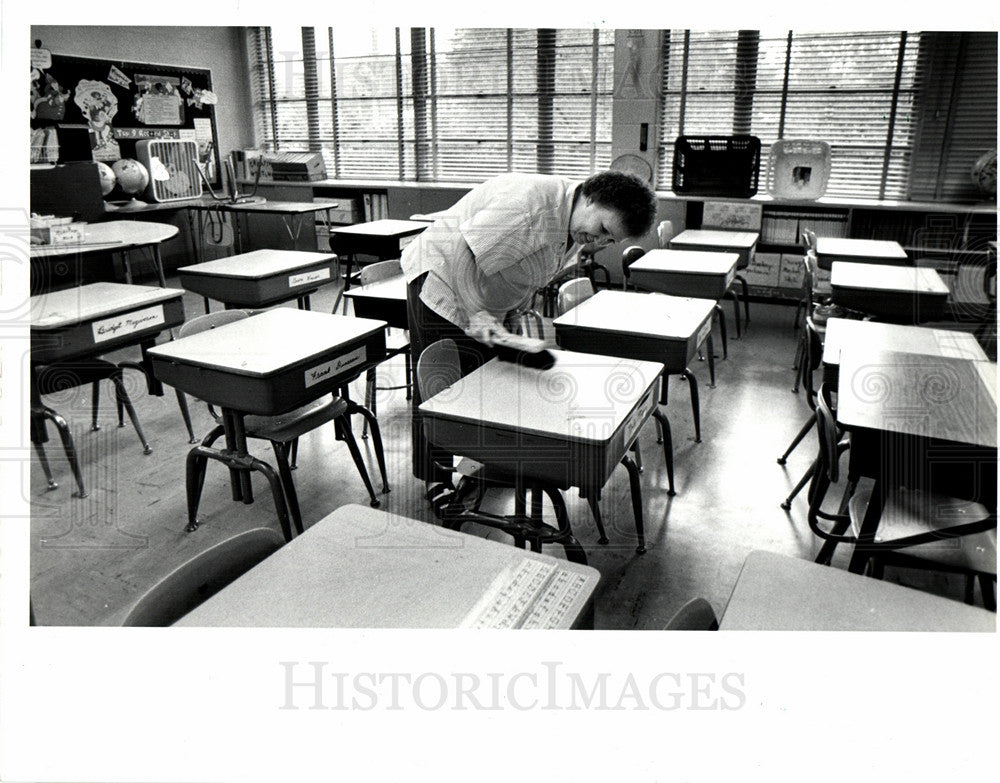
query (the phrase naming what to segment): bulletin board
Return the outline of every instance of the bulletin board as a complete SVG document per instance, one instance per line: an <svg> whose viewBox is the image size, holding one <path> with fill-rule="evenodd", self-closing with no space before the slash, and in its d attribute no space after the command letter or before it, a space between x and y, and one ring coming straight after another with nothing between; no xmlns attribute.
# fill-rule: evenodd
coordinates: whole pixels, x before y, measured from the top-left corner
<svg viewBox="0 0 1000 783"><path fill-rule="evenodd" d="M182 66L172 66L54 54L38 47L32 50L30 102L32 163L60 163L93 159L110 164L122 158L135 158L136 142L143 139L174 139L191 140L197 142L199 162L212 185L220 182L220 157L215 115L216 95L212 90L211 70Z"/></svg>

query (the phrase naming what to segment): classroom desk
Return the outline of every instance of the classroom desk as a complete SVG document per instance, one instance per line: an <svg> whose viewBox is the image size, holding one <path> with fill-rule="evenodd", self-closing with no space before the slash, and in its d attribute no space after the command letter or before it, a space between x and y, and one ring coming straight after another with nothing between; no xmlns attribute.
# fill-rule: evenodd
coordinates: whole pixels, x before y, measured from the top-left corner
<svg viewBox="0 0 1000 783"><path fill-rule="evenodd" d="M121 253L124 265L126 284L132 284L132 272L129 256L129 251L149 247L152 253L156 275L161 287L166 287L166 283L159 246L163 242L178 235L177 226L152 222L128 220L111 221L87 224L86 230L83 242L47 245L30 245L30 258L32 262L77 257L76 285L81 283L84 256L95 253Z"/></svg>
<svg viewBox="0 0 1000 783"><path fill-rule="evenodd" d="M757 550L747 556L719 624L721 631L836 631L996 632L996 616L993 612L921 591L790 556Z"/></svg>
<svg viewBox="0 0 1000 783"><path fill-rule="evenodd" d="M350 288L354 265L358 254L372 255L381 260L399 259L403 249L431 224L425 221L384 219L330 229L329 240L331 250L346 260L344 282L344 294ZM334 311L339 307L341 295L339 293L334 305Z"/></svg>
<svg viewBox="0 0 1000 783"><path fill-rule="evenodd" d="M234 246L237 253L242 253L249 241L250 228L245 216L257 214L280 216L294 249L300 235L303 225L309 217L309 225L313 224L313 217L318 213L327 213L338 206L336 202L278 201L255 197L248 201L233 202L220 200L216 201L196 201L187 205L192 211L209 213L214 212L231 214L234 218ZM200 259L204 259L204 220L200 213L198 219L198 234L200 238ZM328 216L324 221L329 229Z"/></svg>
<svg viewBox="0 0 1000 783"><path fill-rule="evenodd" d="M420 405L428 441L454 454L469 457L504 473L560 490L575 486L594 508L600 491L619 462L629 473L639 552L646 551L638 468L627 453L649 415L661 415L656 407L658 383L664 368L662 363L619 358L554 349L555 366L543 371L493 359ZM566 518L564 522L572 545L577 546ZM665 460L671 461L665 445Z"/></svg>
<svg viewBox="0 0 1000 783"><path fill-rule="evenodd" d="M737 264L740 257L738 253L682 250L652 249L629 266L630 277L637 288L678 296L718 300L725 296L734 279Z"/></svg>
<svg viewBox="0 0 1000 783"><path fill-rule="evenodd" d="M207 313L209 297L222 302L226 308L263 308L296 298L302 309L309 309L309 295L318 288L333 282L337 258L335 254L290 250L261 249L212 261L178 268L180 283L187 290L200 294L205 298Z"/></svg>
<svg viewBox="0 0 1000 783"><path fill-rule="evenodd" d="M759 238L759 232L735 231L708 229L687 229L670 239L670 249L677 250L726 252L727 253L736 252L739 257L736 269L744 269L748 267Z"/></svg>
<svg viewBox="0 0 1000 783"><path fill-rule="evenodd" d="M180 626L370 628L577 628L593 626L593 593L601 576L594 568L540 554L359 505L343 505L174 624ZM523 567L539 568L539 583L515 591L511 582L524 577ZM504 612L497 611L506 591L522 600Z"/></svg>
<svg viewBox="0 0 1000 783"><path fill-rule="evenodd" d="M661 362L665 367L664 374L682 374L690 384L696 443L701 441L697 379L688 369L701 344L708 342L706 353L709 363L711 387L715 386L715 377L711 327L715 304L713 300L670 296L665 294L601 290L572 309L553 320L557 343L563 348L571 350L587 350L611 356ZM665 434L670 430L664 425Z"/></svg>
<svg viewBox="0 0 1000 783"><path fill-rule="evenodd" d="M207 459L218 460L230 468L234 500L250 503L253 499L248 471L259 471L268 479L279 520L287 538L291 538L288 514L281 485L272 467L248 455L243 419L248 414L271 416L282 414L334 392L385 358L385 322L289 308L277 308L160 346L149 351L155 374L164 382L221 408L226 446L221 450L199 445L189 451L187 462L189 532L198 527L197 512ZM367 411L352 401L350 410L370 417ZM384 461L378 441L375 446L384 474Z"/></svg>
<svg viewBox="0 0 1000 783"><path fill-rule="evenodd" d="M366 318L372 318L386 321L389 326L405 330L409 328L407 314L407 286L404 276L399 275L362 286L355 286L344 292L344 297L352 302L355 315Z"/></svg>
<svg viewBox="0 0 1000 783"><path fill-rule="evenodd" d="M902 266L912 265L905 251L899 243L894 241L827 237L816 237L816 257L817 265L820 269L831 270L833 262L840 261Z"/></svg>
<svg viewBox="0 0 1000 783"><path fill-rule="evenodd" d="M149 364L148 351L162 331L182 323L185 318L181 290L104 282L100 282L34 296L30 300L32 374L41 365L52 365L95 357L127 346L140 345L142 353L141 364L122 363L118 366L133 366L145 372L150 393L159 396L163 393L161 384L156 380ZM82 498L86 495L71 436L58 414L43 405L36 384L31 382L32 439L41 458L40 444L45 443L44 420L49 419L58 427ZM182 395L178 392L178 400L192 439L193 434Z"/></svg>
<svg viewBox="0 0 1000 783"><path fill-rule="evenodd" d="M917 354L928 357L953 357L979 361L988 361L988 357L974 336L967 332L853 319L829 318L826 325L822 359L824 382L836 388L839 377L841 351L868 346L878 346L888 348L899 353Z"/></svg>
<svg viewBox="0 0 1000 783"><path fill-rule="evenodd" d="M846 308L860 311L881 319L909 324L938 320L942 317L949 291L936 269L896 266L880 264L837 261L832 266L830 283L833 302Z"/></svg>
<svg viewBox="0 0 1000 783"><path fill-rule="evenodd" d="M870 541L875 535L888 489L901 483L914 490L922 487L945 492L950 496L981 502L991 511L996 511L997 466L996 363L951 356L926 356L883 349L870 345L841 350L836 419L850 435L849 474L854 478L865 476L874 480L874 490L858 535L861 542ZM849 569L860 573L871 551L860 543L856 544ZM978 532L994 525L995 521L953 527L953 533Z"/></svg>

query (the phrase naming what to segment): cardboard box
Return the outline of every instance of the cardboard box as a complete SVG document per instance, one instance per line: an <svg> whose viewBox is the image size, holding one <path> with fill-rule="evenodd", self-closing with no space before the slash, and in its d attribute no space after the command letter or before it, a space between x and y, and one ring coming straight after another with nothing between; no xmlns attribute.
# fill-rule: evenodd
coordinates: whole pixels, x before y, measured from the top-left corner
<svg viewBox="0 0 1000 783"><path fill-rule="evenodd" d="M31 231L31 240L36 243L47 244L70 244L84 242L87 223L80 222L46 226L32 226Z"/></svg>

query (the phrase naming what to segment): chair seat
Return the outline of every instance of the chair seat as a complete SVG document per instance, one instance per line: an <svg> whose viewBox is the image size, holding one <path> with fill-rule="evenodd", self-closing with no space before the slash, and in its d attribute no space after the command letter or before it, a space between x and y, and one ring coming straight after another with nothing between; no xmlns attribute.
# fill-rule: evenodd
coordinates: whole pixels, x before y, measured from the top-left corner
<svg viewBox="0 0 1000 783"><path fill-rule="evenodd" d="M247 436L282 443L287 443L324 424L332 421L347 411L348 403L340 398L327 398L318 400L283 414L274 416L265 416L249 415L244 418L244 425Z"/></svg>
<svg viewBox="0 0 1000 783"><path fill-rule="evenodd" d="M996 576L997 566L996 530L961 537L954 539L909 547L901 551L913 556L957 569L970 570L978 573Z"/></svg>
<svg viewBox="0 0 1000 783"><path fill-rule="evenodd" d="M980 503L917 490L897 489L888 494L875 536L875 543L881 543L976 522L989 516L989 511ZM849 509L853 533L857 535L871 496L873 485L867 481L860 484L849 502ZM941 541L920 545L926 548L951 549L961 549L955 539L943 533Z"/></svg>

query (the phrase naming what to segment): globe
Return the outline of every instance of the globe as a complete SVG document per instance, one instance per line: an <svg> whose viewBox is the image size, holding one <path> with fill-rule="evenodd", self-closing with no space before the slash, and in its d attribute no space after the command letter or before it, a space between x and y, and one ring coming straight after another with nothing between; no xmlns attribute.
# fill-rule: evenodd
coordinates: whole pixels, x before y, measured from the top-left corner
<svg viewBox="0 0 1000 783"><path fill-rule="evenodd" d="M149 174L146 168L136 160L130 159L121 159L114 162L111 167L119 185L126 194L134 195L144 190L149 185Z"/></svg>
<svg viewBox="0 0 1000 783"><path fill-rule="evenodd" d="M991 150L980 157L973 166L971 172L972 180L984 196L995 199L997 194L997 150Z"/></svg>
<svg viewBox="0 0 1000 783"><path fill-rule="evenodd" d="M114 189L117 178L112 168L103 162L96 162L100 179L100 183L102 195L106 196Z"/></svg>

